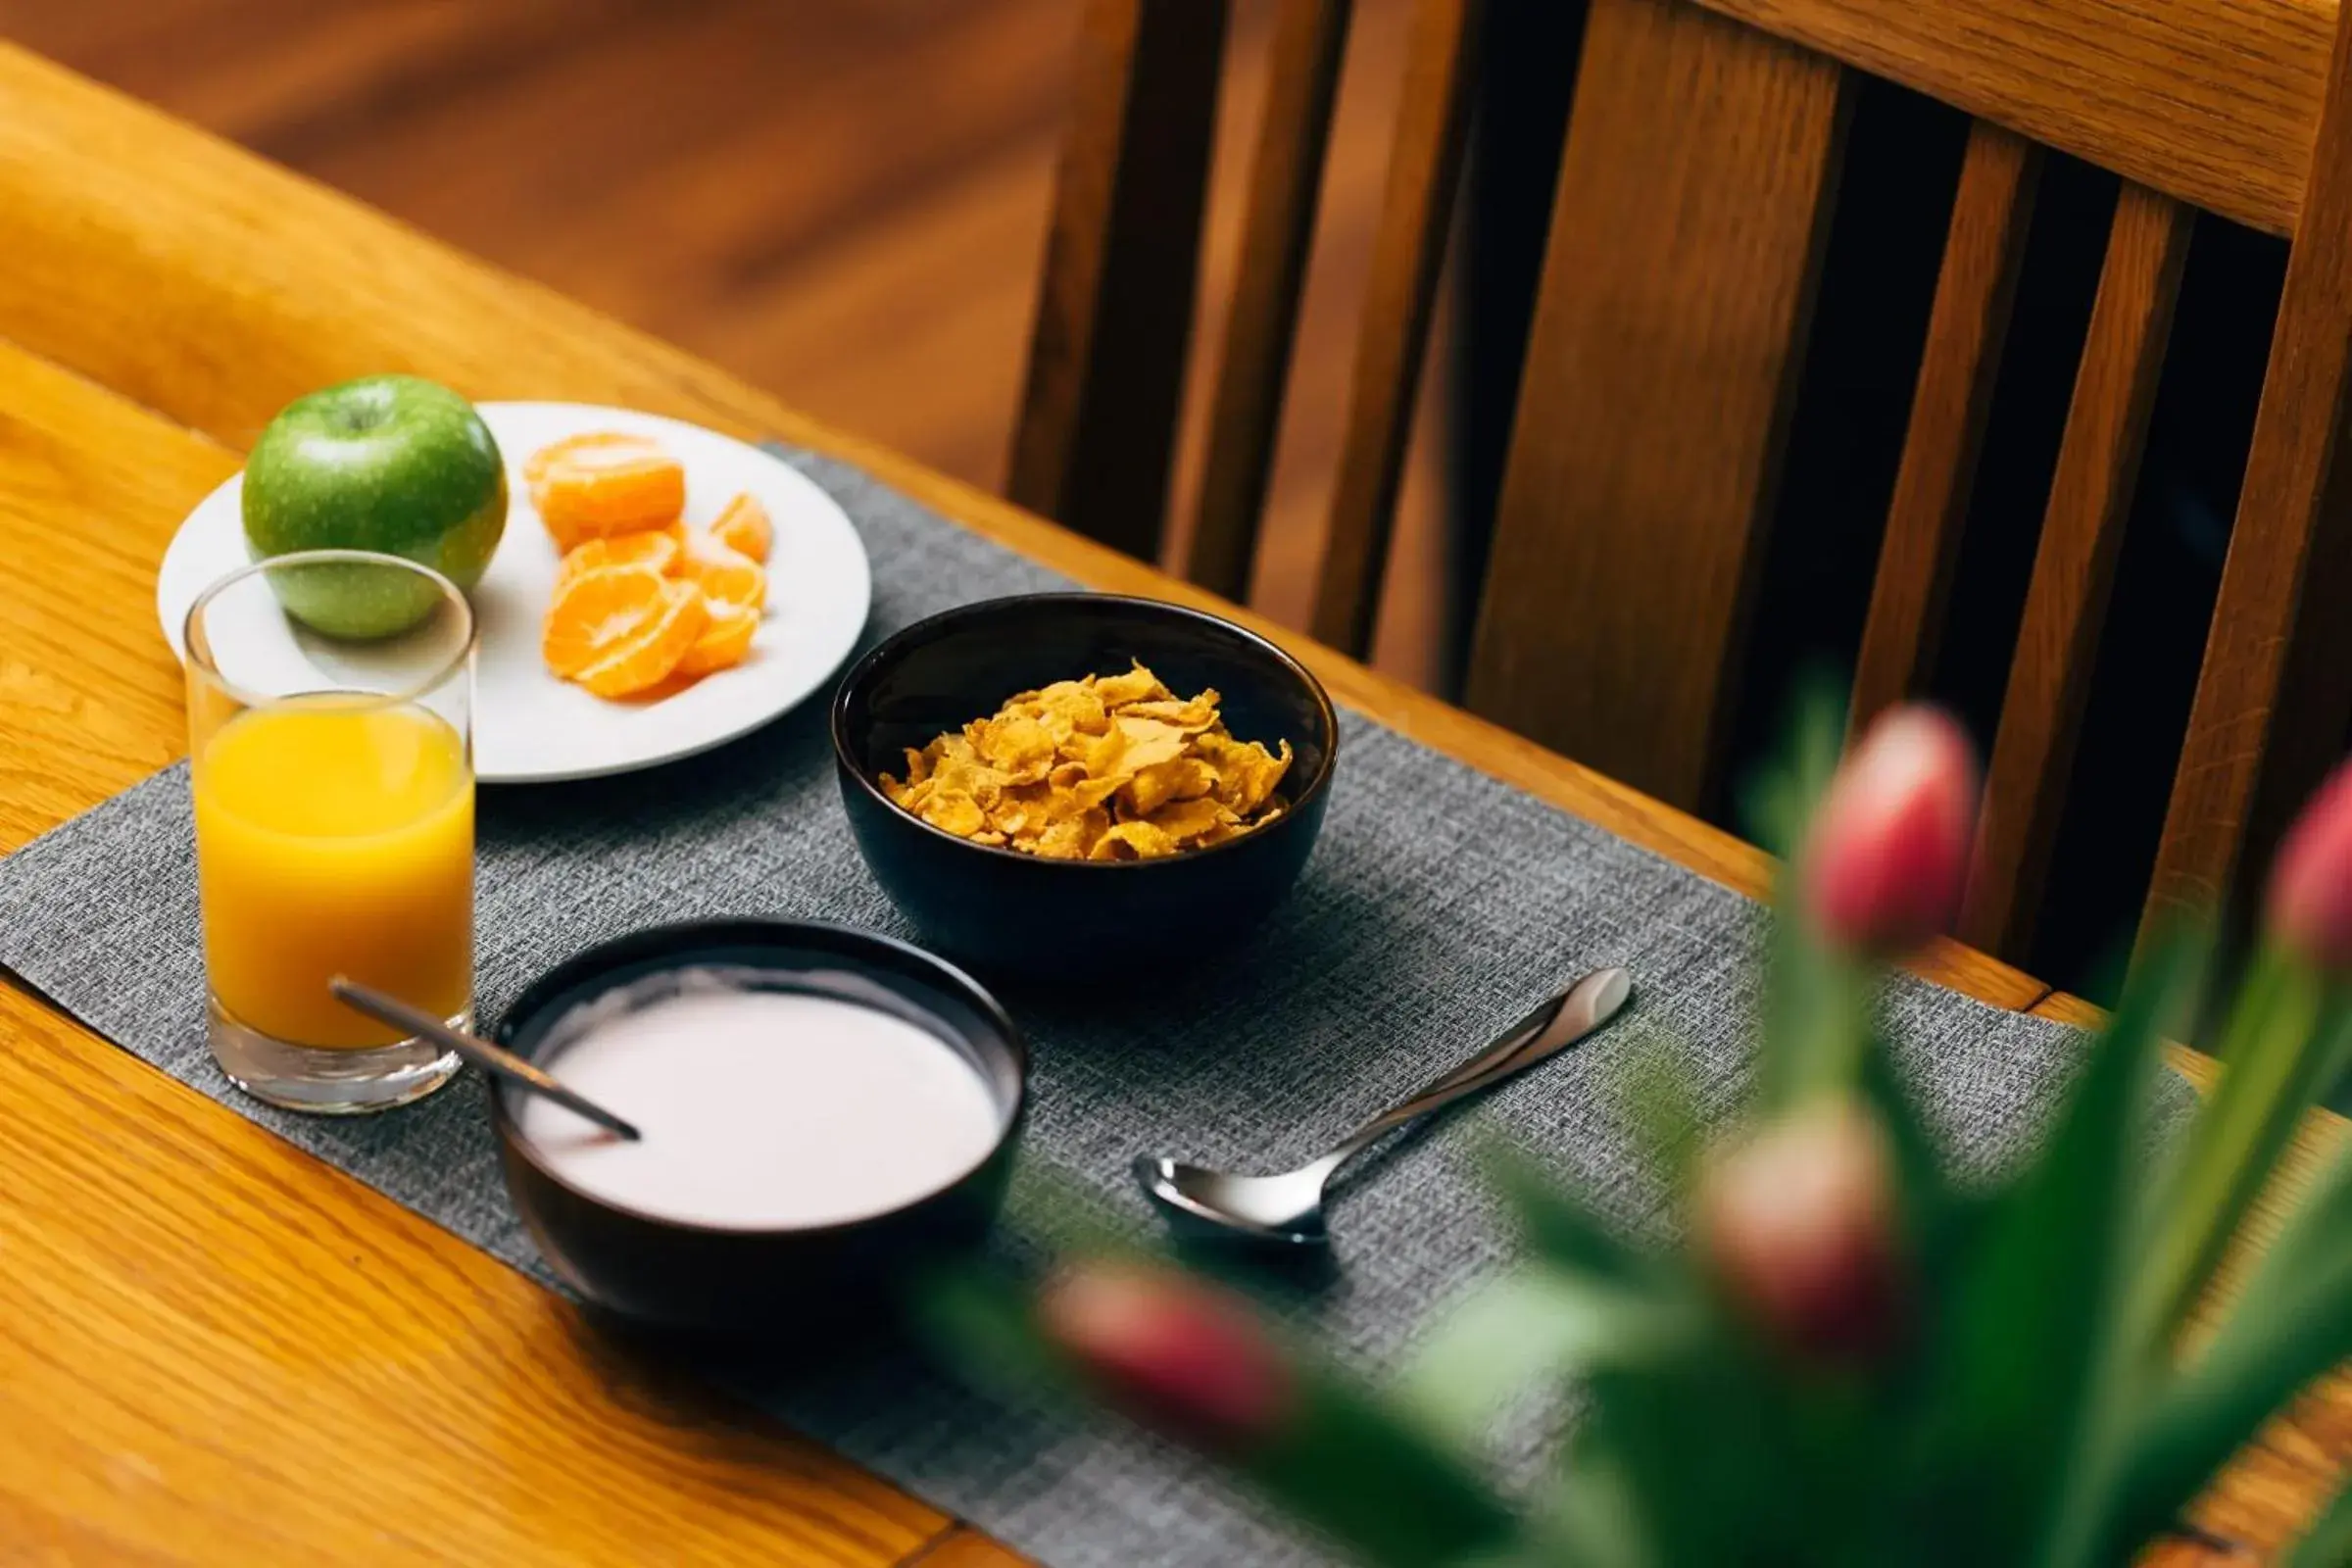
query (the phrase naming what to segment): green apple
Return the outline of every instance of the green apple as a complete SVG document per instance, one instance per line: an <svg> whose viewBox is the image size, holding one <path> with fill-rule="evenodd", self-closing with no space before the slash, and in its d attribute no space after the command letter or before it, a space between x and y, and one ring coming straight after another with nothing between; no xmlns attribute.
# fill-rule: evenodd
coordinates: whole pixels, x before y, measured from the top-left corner
<svg viewBox="0 0 2352 1568"><path fill-rule="evenodd" d="M249 549L257 560L308 550L356 549L400 556L433 567L463 589L471 589L487 567L504 531L509 502L504 463L493 436L471 404L451 390L419 377L390 374L353 380L303 396L276 414L249 455L242 492L243 524ZM427 583L380 568L325 566L278 575L272 582L289 613L323 633L348 638L384 637L409 629L430 612L435 596Z"/></svg>

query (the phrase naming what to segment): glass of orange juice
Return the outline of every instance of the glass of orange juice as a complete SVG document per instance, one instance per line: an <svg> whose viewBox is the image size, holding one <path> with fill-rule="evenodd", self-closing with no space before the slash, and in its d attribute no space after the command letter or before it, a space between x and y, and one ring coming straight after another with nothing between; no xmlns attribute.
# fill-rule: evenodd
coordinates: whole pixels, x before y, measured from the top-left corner
<svg viewBox="0 0 2352 1568"><path fill-rule="evenodd" d="M460 1060L429 1041L405 1037L343 1006L327 989L338 974L382 990L466 1028L472 1021L474 791L470 739L475 626L466 599L445 576L403 559L352 551L315 551L271 558L228 574L199 596L185 625L192 792L209 998L209 1042L226 1076L255 1097L291 1108L327 1113L364 1113L413 1102L451 1079Z"/></svg>

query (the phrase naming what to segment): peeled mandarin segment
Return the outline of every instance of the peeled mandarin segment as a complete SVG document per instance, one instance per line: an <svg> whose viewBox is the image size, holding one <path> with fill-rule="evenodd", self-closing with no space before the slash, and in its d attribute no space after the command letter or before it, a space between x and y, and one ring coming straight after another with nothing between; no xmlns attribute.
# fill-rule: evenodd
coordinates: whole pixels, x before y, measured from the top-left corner
<svg viewBox="0 0 2352 1568"><path fill-rule="evenodd" d="M709 539L691 538L679 572L711 599L758 611L764 606L766 575L764 568L749 558L724 545Z"/></svg>
<svg viewBox="0 0 2352 1568"><path fill-rule="evenodd" d="M740 663L747 657L761 620L758 610L705 597L709 619L706 629L681 659L674 673L696 677Z"/></svg>
<svg viewBox="0 0 2352 1568"><path fill-rule="evenodd" d="M632 564L582 570L560 584L543 622L542 653L547 665L557 675L571 678L624 645L665 612L666 593L674 584L650 565Z"/></svg>
<svg viewBox="0 0 2352 1568"><path fill-rule="evenodd" d="M656 579L662 595L662 608L642 629L578 673L577 682L600 697L618 698L644 691L669 678L708 626L709 612L701 593L688 583Z"/></svg>
<svg viewBox="0 0 2352 1568"><path fill-rule="evenodd" d="M615 566L643 565L665 574L673 574L684 548L681 536L672 530L648 530L586 541L566 553L559 569L558 588L582 572Z"/></svg>
<svg viewBox="0 0 2352 1568"><path fill-rule="evenodd" d="M615 432L600 432L571 437L540 450L527 460L523 473L534 505L557 543L567 549L585 540L664 527L679 518L685 504L684 466L650 438Z"/></svg>
<svg viewBox="0 0 2352 1568"><path fill-rule="evenodd" d="M766 511L754 496L744 492L734 497L710 526L710 532L715 540L756 563L765 564L772 548L773 528Z"/></svg>

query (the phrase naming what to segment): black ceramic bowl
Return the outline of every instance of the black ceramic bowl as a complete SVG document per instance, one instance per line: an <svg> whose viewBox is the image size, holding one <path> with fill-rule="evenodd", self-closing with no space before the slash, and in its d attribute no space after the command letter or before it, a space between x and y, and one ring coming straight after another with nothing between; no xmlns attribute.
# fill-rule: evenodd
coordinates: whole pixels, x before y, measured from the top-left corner
<svg viewBox="0 0 2352 1568"><path fill-rule="evenodd" d="M933 946L989 972L1073 974L1093 961L1149 951L1156 963L1201 956L1239 940L1283 899L1306 863L1325 816L1339 745L1336 715L1326 692L1304 666L1266 639L1213 615L1161 602L1071 592L1000 599L957 609L916 623L885 641L852 668L834 699L831 728L843 798L856 840L878 881ZM1060 680L1122 673L1138 659L1183 697L1214 687L1230 731L1242 741L1291 742L1296 759L1281 790L1291 808L1271 823L1215 846L1159 859L1125 862L1061 861L969 842L934 827L893 804L876 783L880 772L904 773L904 753L997 710L1009 696Z"/></svg>
<svg viewBox="0 0 2352 1568"><path fill-rule="evenodd" d="M920 1267L970 1246L986 1233L1000 1205L1024 1106L1027 1052L1004 1008L970 978L916 949L874 934L814 923L730 919L653 928L600 945L563 963L525 990L496 1031L499 1043L527 1059L550 1057L569 1041L566 1024L584 1004L668 972L710 967L753 970L779 987L885 1006L942 1038L977 1071L1000 1110L1003 1125L988 1156L966 1174L907 1205L868 1218L823 1227L753 1230L705 1226L641 1211L570 1185L544 1162L516 1126L514 1090L490 1080L492 1110L511 1200L552 1267L591 1301L632 1320L669 1328L734 1334L886 1317L900 1288Z"/></svg>

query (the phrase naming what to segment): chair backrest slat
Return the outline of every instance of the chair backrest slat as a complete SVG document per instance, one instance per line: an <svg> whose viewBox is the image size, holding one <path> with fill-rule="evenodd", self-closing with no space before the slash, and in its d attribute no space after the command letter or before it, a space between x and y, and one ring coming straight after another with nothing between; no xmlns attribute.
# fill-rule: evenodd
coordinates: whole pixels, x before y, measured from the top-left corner
<svg viewBox="0 0 2352 1568"><path fill-rule="evenodd" d="M2039 147L1981 120L1971 125L1856 666L1849 724L1855 734L1883 710L1925 688L1937 654L1987 415L2000 368L2016 282L2022 267L2041 160Z"/></svg>
<svg viewBox="0 0 2352 1568"><path fill-rule="evenodd" d="M2126 182L2119 198L2048 499L1986 778L1977 880L1963 923L1964 937L1988 952L2021 953L2030 938L2060 818L2118 557L2129 515L2193 223L2194 211L2147 188Z"/></svg>
<svg viewBox="0 0 2352 1568"><path fill-rule="evenodd" d="M2024 959L2055 851L2190 236L2200 210L2293 241L2234 528L2159 850L2151 902L2240 903L2287 817L2352 734L2352 466L2335 460L2352 431L2352 34L2330 0L1588 0L1566 139L1464 682L1471 708L1675 805L1720 803L1762 570L1859 80L1869 73L1955 106L1971 119L1856 663L1856 722L1935 683L1946 619L2047 148L2123 176L1991 746L1982 868L1963 933L2002 956ZM1015 498L1140 554L1158 542L1227 0L1089 0L1076 127L1066 156L1014 472ZM1370 645L1474 92L1480 0L1409 0L1416 8L1311 628L1350 653ZM1352 0L1277 0L1272 89L1251 183L1240 283L1210 425L1192 572L1229 595L1246 590L1267 488ZM1846 234L1860 257L1885 238L1860 221Z"/></svg>
<svg viewBox="0 0 2352 1568"><path fill-rule="evenodd" d="M2352 432L2352 25L2337 34L2295 243L2290 254L2234 526L2159 850L2151 906L2245 905L2249 882L2300 801L2343 751L2352 711L2352 464L2343 460Z"/></svg>
<svg viewBox="0 0 2352 1568"><path fill-rule="evenodd" d="M1849 98L1847 73L1836 63L1679 0L1592 0L1466 694L1472 709L1680 807L1697 807L1728 727L1739 645L1769 517L1837 177Z"/></svg>
<svg viewBox="0 0 2352 1568"><path fill-rule="evenodd" d="M1311 614L1313 635L1359 658L1368 655L1392 537L1398 493L1459 180L1472 98L1470 77L1483 0L1419 0L1352 372L1349 402L1323 564Z"/></svg>
<svg viewBox="0 0 2352 1568"><path fill-rule="evenodd" d="M1268 52L1268 86L1250 183L1242 248L1212 400L1196 519L1183 566L1189 578L1232 599L1245 598L1267 492L1351 8L1351 0L1281 0Z"/></svg>
<svg viewBox="0 0 2352 1568"><path fill-rule="evenodd" d="M2337 11L2334 0L1695 0L1711 8L2236 221L2278 236L2294 233Z"/></svg>
<svg viewBox="0 0 2352 1568"><path fill-rule="evenodd" d="M1193 317L1202 213L1211 155L1227 13L1226 0L1087 0L1073 74L1073 94L1006 490L1013 501L1136 555L1153 555L1161 533Z"/></svg>

